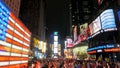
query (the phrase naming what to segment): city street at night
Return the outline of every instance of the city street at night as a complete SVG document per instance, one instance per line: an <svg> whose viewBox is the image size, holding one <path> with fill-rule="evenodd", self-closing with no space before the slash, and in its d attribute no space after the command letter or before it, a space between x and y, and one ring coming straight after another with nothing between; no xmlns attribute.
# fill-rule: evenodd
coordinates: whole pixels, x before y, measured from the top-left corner
<svg viewBox="0 0 120 68"><path fill-rule="evenodd" d="M0 68L120 68L120 0L0 0Z"/></svg>

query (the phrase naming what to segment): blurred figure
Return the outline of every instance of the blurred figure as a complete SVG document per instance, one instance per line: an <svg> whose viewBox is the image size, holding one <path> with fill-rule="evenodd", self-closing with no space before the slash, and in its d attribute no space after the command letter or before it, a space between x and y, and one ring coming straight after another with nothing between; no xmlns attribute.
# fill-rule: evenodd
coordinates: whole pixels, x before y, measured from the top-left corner
<svg viewBox="0 0 120 68"><path fill-rule="evenodd" d="M91 63L91 67L94 68L96 67L96 64L93 60Z"/></svg>
<svg viewBox="0 0 120 68"><path fill-rule="evenodd" d="M116 68L120 68L120 61L117 61Z"/></svg>
<svg viewBox="0 0 120 68"><path fill-rule="evenodd" d="M96 67L97 68L103 68L103 64L102 61L98 61L98 63Z"/></svg>
<svg viewBox="0 0 120 68"><path fill-rule="evenodd" d="M32 62L31 68L35 68L35 64L33 63Z"/></svg>

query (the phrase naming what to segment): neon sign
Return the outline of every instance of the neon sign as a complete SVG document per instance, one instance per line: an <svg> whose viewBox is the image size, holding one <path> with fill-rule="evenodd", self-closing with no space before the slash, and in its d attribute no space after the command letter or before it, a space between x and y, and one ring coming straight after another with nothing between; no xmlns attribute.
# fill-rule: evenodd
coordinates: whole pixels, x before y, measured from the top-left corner
<svg viewBox="0 0 120 68"><path fill-rule="evenodd" d="M99 46L92 48L90 48L86 51L89 51L101 49L109 48L113 48L115 46L112 44L106 44L108 45Z"/></svg>

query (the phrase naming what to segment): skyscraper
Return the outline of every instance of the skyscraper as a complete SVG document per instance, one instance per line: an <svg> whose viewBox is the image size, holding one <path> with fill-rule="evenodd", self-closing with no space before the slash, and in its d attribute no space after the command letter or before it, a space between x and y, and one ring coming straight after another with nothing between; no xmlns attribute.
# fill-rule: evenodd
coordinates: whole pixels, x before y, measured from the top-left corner
<svg viewBox="0 0 120 68"><path fill-rule="evenodd" d="M71 13L72 17L71 15L72 20L72 24L75 25L82 24L88 22L89 22L89 21L91 18L92 13L92 9L93 5L92 6L92 1L86 0L71 0L71 7L70 5L71 9Z"/></svg>
<svg viewBox="0 0 120 68"><path fill-rule="evenodd" d="M40 58L40 53L43 54L46 52L42 53L44 52L42 50L44 49L41 49L43 45L41 44L43 43L40 44L39 42L43 42L44 44L46 40L45 39L45 29L46 31L45 26L45 10L46 4L45 0L28 0L30 1L26 0L21 0L20 14L19 17L24 23L32 33L31 41L31 45L30 49L32 50L32 54L29 55L32 56L36 59L36 58ZM37 40L34 40L35 39ZM36 55L33 55L34 54Z"/></svg>
<svg viewBox="0 0 120 68"><path fill-rule="evenodd" d="M20 16L19 16L22 21L26 23L23 23L31 30L32 34L33 35L40 39L42 41L46 40L45 39L45 12L44 14L45 10L45 0L28 0L30 1L26 0L22 0L21 3L21 5L20 10L21 8L20 12Z"/></svg>

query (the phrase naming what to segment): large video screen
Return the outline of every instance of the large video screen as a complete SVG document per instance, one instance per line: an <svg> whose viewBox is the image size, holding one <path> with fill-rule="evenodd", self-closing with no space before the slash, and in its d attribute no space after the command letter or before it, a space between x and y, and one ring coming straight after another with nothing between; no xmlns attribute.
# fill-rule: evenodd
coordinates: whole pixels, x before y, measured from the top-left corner
<svg viewBox="0 0 120 68"><path fill-rule="evenodd" d="M78 26L74 26L73 31L74 38L74 42L76 42L78 40L77 35L77 30L78 32L77 27Z"/></svg>
<svg viewBox="0 0 120 68"><path fill-rule="evenodd" d="M99 31L100 29L101 31L101 27L100 18L98 17L89 25L90 31L90 33L91 35Z"/></svg>
<svg viewBox="0 0 120 68"><path fill-rule="evenodd" d="M120 23L120 11L118 11L117 13L118 15L118 19Z"/></svg>
<svg viewBox="0 0 120 68"><path fill-rule="evenodd" d="M73 40L71 38L67 38L67 47L73 47Z"/></svg>
<svg viewBox="0 0 120 68"><path fill-rule="evenodd" d="M3 4L5 3L0 0L0 68L23 68L21 67L25 65L26 66L27 66L28 60L29 47L30 43L31 33L20 20L16 17L15 16L6 6L7 5Z"/></svg>
<svg viewBox="0 0 120 68"><path fill-rule="evenodd" d="M86 23L81 25L80 26L80 36L79 34L80 41L82 41L86 40L87 36L87 30L88 24Z"/></svg>
<svg viewBox="0 0 120 68"><path fill-rule="evenodd" d="M80 35L86 35L87 34L86 30L87 32L87 28L88 24L86 23L81 25L80 26Z"/></svg>
<svg viewBox="0 0 120 68"><path fill-rule="evenodd" d="M100 18L98 16L93 22L93 33L95 33L100 30L101 30Z"/></svg>
<svg viewBox="0 0 120 68"><path fill-rule="evenodd" d="M90 34L91 36L92 34L92 36L97 34L101 32L101 30L104 32L108 31L117 30L115 22L115 17L114 16L113 9L108 9L104 11L100 14L101 15L97 17L93 22L89 24Z"/></svg>
<svg viewBox="0 0 120 68"><path fill-rule="evenodd" d="M113 11L113 9L108 9L104 11L100 14L102 27L103 30L107 29L116 28L115 19Z"/></svg>

